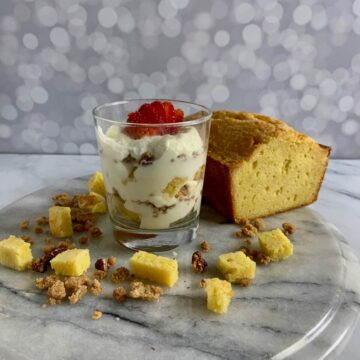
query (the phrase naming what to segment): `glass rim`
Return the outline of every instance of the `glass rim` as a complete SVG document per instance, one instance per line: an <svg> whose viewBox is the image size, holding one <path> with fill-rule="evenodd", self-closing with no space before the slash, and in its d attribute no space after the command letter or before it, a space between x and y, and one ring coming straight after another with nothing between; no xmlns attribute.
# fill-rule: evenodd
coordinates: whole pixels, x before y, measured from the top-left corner
<svg viewBox="0 0 360 360"><path fill-rule="evenodd" d="M145 98L143 99L140 98L136 99L131 99L109 102L102 104L96 106L92 111L93 117L97 120L101 120L115 124L124 126L143 127L181 127L201 124L206 122L210 119L212 115L212 111L208 108L203 105L195 103L189 101L172 99L156 98ZM112 106L121 105L134 102L151 102L155 101L168 101L172 103L182 103L188 105L195 106L199 108L199 112L203 111L207 113L197 119L186 121L170 123L144 123L122 122L115 120L109 119L105 117L98 115L99 111L104 108Z"/></svg>

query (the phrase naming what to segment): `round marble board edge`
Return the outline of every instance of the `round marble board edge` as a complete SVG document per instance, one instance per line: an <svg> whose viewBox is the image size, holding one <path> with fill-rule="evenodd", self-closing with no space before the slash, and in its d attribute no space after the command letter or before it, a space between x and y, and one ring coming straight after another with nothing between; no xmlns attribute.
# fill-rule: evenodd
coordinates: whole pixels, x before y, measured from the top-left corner
<svg viewBox="0 0 360 360"><path fill-rule="evenodd" d="M245 288L233 285L235 294L227 314L217 316L206 309L205 293L199 286L199 281L204 277L217 277L216 260L221 253L238 250L244 242L233 235L239 226L228 222L209 207L203 205L199 232L197 241L164 255L177 258L181 277L173 289L165 289L165 294L157 304L129 300L122 304L115 303L111 298L113 286L110 281L104 281L104 293L98 298L88 296L75 306L64 304L44 309L40 306L46 302L46 295L34 287L34 279L40 275L29 272L20 273L4 268L0 268L0 354L7 353L9 358L39 358L39 354L51 346L52 351L65 359L75 356L79 359L92 358L105 353L109 356L143 358L152 354L156 358L174 357L183 359L192 358L282 358L309 355L319 356L333 350L333 344L354 326L358 312L359 289L351 288L353 282L349 280L348 262L357 263L341 235L315 212L309 208L298 209L266 219L267 229L280 227L283 222L296 223L298 230L291 238L294 245L294 255L285 261L257 267L256 277L251 287ZM86 178L79 178L37 191L17 201L0 212L0 239L12 234L21 235L18 223L27 218L33 219L46 214L51 202L50 197L55 194L65 192L72 194L86 192ZM97 222L104 232L102 239L92 239L86 247L90 248L92 263L99 257L117 256L119 266L127 266L131 252L117 244L113 239L112 230L107 216L102 216ZM205 274L194 274L191 265L191 256L202 240L208 241L212 250L204 255L209 265ZM42 240L44 236L30 233L35 242L33 251L35 256L45 244ZM91 321L91 314L96 307L104 313L100 321Z"/></svg>

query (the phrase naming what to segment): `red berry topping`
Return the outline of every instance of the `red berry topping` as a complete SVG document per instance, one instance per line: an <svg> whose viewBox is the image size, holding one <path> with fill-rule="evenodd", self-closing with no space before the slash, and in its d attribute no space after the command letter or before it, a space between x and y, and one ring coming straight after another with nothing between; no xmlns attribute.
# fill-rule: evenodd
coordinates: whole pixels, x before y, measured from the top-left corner
<svg viewBox="0 0 360 360"><path fill-rule="evenodd" d="M149 104L143 104L138 111L134 112L128 114L127 122L137 124L165 124L182 122L184 118L184 112L180 109L174 109L173 104L167 101L162 102L158 101L155 101ZM178 129L174 127L146 127L128 126L123 130L126 134L134 139L139 139L145 136L149 136L171 134L177 134Z"/></svg>

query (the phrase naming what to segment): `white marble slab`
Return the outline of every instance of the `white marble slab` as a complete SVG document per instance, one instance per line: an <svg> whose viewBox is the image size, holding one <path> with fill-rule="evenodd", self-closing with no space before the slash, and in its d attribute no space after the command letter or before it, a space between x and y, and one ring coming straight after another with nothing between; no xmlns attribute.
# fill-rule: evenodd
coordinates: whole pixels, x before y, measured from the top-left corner
<svg viewBox="0 0 360 360"><path fill-rule="evenodd" d="M241 353L245 358L261 354L267 357L278 352L307 332L332 305L343 304L338 311L329 312L336 315L312 347L306 347L307 351L314 351L309 358L334 346L338 350L346 344L338 337L348 335L338 329L353 325L352 319L360 301L354 294L358 292L358 274L353 274L356 262L350 258L346 287L342 277L342 262L334 261L333 257L339 260L339 255L332 252L318 269L316 261L309 261L313 255L306 253L312 244L311 237L317 235L335 244L337 239L343 244L344 257L353 257L339 235L334 235L332 226L317 221L315 226L312 212L307 208L295 212L282 215L287 220L294 214L297 224L301 218L301 230L294 241L302 256L291 259L298 262L299 273L293 271L290 261L267 268L260 269L255 283L251 288L238 290L233 306L238 311L220 318L205 311L201 291L195 287L198 280L188 271L184 272L187 289L182 286L176 290L171 290L159 304L130 304L120 307L108 302L108 315L98 323L89 320L92 309L101 304L91 298L78 307L63 307L47 309L48 313L39 308L41 297L33 288L28 288L29 279L19 275L0 277L0 281L9 281L12 285L5 295L0 289L0 304L4 309L0 318L0 353L5 359L33 358L33 352L44 351L51 347L53 352L59 354L63 350L63 358L81 358L76 347L69 345L79 343L84 350L83 355L90 354L93 359L100 349L107 357L117 353L117 358L129 358L130 354L144 358L164 358L170 356L180 358L209 358L216 357L235 358ZM97 159L92 157L36 156L21 157L13 155L1 155L0 160L0 205L4 205L35 189L51 183L59 176L67 178L92 172L97 166ZM319 200L315 206L325 213L342 220L345 230L352 231L360 214L359 193L360 166L351 166L357 162L337 161L331 163ZM207 227L203 227L201 235L218 245L218 237L228 237L234 225L224 225L220 227L226 234L203 233ZM12 335L23 338L31 344L30 349L19 356ZM356 359L357 349L346 347L343 359ZM229 320L232 324L229 338L224 338L220 329ZM183 250L182 267L187 268L192 249ZM179 300L177 311L169 321L174 299ZM265 346L255 345L255 339L263 336ZM237 240L233 239L225 245L230 251ZM208 257L210 265L214 265L215 252ZM310 272L314 279L305 278L304 269ZM302 266L301 257L309 262L306 267ZM324 272L327 265L332 265L333 271ZM101 242L95 251L103 251L104 247ZM282 217L275 217L274 224L280 222ZM309 294L316 297L314 302L309 300ZM279 277L277 284L273 279L274 274ZM239 333L238 325L247 331ZM13 310L8 315L6 306ZM275 315L277 328L272 323ZM321 291L313 284L320 284ZM315 253L324 250L320 246ZM280 308L285 308L286 312L282 313ZM351 291L343 292L344 287ZM30 306L31 312L25 311ZM59 335L63 340L56 340Z"/></svg>

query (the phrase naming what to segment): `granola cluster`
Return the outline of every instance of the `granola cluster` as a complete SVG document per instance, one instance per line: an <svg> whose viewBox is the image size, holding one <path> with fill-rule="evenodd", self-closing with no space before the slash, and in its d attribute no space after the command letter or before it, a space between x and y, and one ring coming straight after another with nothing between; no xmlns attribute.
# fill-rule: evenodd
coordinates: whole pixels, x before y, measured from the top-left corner
<svg viewBox="0 0 360 360"><path fill-rule="evenodd" d="M159 301L160 298L163 293L163 291L161 287L153 285L144 284L143 282L139 281L133 281L130 285L130 290L128 296L130 298L134 299L138 299L148 301Z"/></svg>
<svg viewBox="0 0 360 360"><path fill-rule="evenodd" d="M295 224L289 223L283 223L282 225L283 231L285 235L289 235L293 234L296 230L296 228Z"/></svg>
<svg viewBox="0 0 360 360"><path fill-rule="evenodd" d="M270 257L266 255L262 252L258 250L251 249L248 247L243 246L243 247L240 248L240 252L241 251L251 259L260 265L268 265L271 261Z"/></svg>
<svg viewBox="0 0 360 360"><path fill-rule="evenodd" d="M52 305L59 304L66 298L67 298L70 304L75 304L81 300L88 292L92 293L95 296L99 296L102 290L101 283L96 279L93 280L86 275L66 277L62 279L62 278L56 275L52 275L45 277L36 279L35 284L38 288L43 290L47 290L48 300L48 304Z"/></svg>

